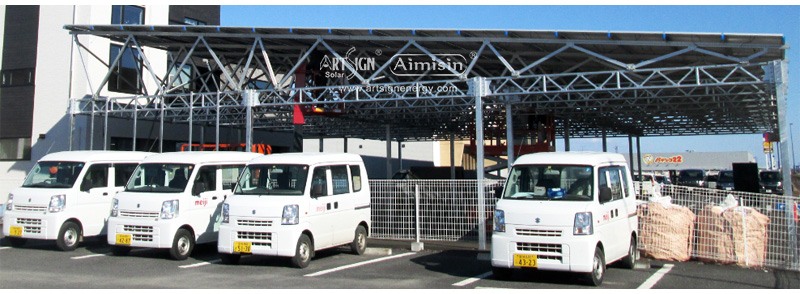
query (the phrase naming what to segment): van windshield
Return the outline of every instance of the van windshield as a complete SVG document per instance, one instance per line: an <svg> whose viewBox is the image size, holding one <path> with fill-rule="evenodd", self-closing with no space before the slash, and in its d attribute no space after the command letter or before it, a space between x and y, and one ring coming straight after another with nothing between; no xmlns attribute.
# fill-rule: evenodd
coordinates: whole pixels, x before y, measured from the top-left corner
<svg viewBox="0 0 800 294"><path fill-rule="evenodd" d="M191 176L194 166L190 164L149 163L148 163L141 164L137 167L127 185L124 191L133 192L179 193L183 192L187 186L188 180Z"/></svg>
<svg viewBox="0 0 800 294"><path fill-rule="evenodd" d="M37 162L25 179L22 187L35 188L71 188L75 182L85 164L84 162L43 161L41 162Z"/></svg>
<svg viewBox="0 0 800 294"><path fill-rule="evenodd" d="M297 196L304 194L309 167L308 165L274 164L258 164L247 166L240 177L237 185L234 194L239 195L274 195Z"/></svg>
<svg viewBox="0 0 800 294"><path fill-rule="evenodd" d="M733 171L721 171L719 174L718 178L718 182L730 182L732 183L734 181L733 176Z"/></svg>
<svg viewBox="0 0 800 294"><path fill-rule="evenodd" d="M520 166L514 166L509 176L508 182L503 197L505 199L517 199L575 201L589 201L593 200L593 193L594 181L593 168L590 166L576 165L522 165Z"/></svg>

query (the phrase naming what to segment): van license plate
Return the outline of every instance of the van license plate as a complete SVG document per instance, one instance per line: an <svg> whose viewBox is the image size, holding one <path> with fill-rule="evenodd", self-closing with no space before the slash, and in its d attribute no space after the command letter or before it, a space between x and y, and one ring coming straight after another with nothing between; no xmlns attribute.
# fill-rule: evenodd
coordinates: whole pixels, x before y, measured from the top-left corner
<svg viewBox="0 0 800 294"><path fill-rule="evenodd" d="M243 253L251 253L251 247L252 243L250 242L245 242L235 241L234 244L234 252Z"/></svg>
<svg viewBox="0 0 800 294"><path fill-rule="evenodd" d="M514 254L513 259L514 257L514 266L523 267L532 267L534 268L538 266L537 261L537 255L533 254Z"/></svg>
<svg viewBox="0 0 800 294"><path fill-rule="evenodd" d="M116 245L131 245L131 235L129 234L116 234Z"/></svg>
<svg viewBox="0 0 800 294"><path fill-rule="evenodd" d="M18 226L11 226L10 228L9 235L15 237L20 237L22 236L23 228Z"/></svg>

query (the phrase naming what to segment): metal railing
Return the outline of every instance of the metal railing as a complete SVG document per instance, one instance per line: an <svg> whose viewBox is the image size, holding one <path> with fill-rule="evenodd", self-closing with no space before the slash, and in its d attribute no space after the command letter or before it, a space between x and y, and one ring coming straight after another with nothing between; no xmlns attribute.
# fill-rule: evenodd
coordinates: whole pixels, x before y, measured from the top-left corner
<svg viewBox="0 0 800 294"><path fill-rule="evenodd" d="M661 205L650 201L654 190L650 187L641 185L636 183L640 232L639 249L646 255L652 258L668 260L686 260L693 259L725 264L737 264L748 267L764 267L800 270L798 245L797 210L797 197L740 192L669 185L660 186L660 196L669 197L671 205ZM452 241L479 242L479 229L482 222L488 237L492 231L492 218L496 200L495 195L504 183L498 180L485 180L480 186L476 180L370 180L372 219L371 237L381 239L431 241ZM478 187L483 187L484 213L483 219L479 216ZM722 204L727 200L738 207L727 207Z"/></svg>

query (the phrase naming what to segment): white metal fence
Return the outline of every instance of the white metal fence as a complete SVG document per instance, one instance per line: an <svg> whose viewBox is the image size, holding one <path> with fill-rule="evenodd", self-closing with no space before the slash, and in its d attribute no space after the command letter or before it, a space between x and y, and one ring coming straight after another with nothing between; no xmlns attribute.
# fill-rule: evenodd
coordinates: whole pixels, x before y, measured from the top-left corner
<svg viewBox="0 0 800 294"><path fill-rule="evenodd" d="M798 236L796 204L797 197L791 197L668 185L661 188L659 202L650 202L653 190L645 186L643 190L637 182L640 225L639 249L648 257L666 260L686 260L693 259L726 264L731 263L749 267L767 267L800 270L798 246ZM372 217L371 237L382 239L436 241L456 241L479 242L479 223L478 182L474 180L370 180ZM496 191L502 188L503 182L496 180L485 180L481 186L484 194L484 213L483 220L487 236L491 235ZM668 198L670 205L655 204L665 203Z"/></svg>

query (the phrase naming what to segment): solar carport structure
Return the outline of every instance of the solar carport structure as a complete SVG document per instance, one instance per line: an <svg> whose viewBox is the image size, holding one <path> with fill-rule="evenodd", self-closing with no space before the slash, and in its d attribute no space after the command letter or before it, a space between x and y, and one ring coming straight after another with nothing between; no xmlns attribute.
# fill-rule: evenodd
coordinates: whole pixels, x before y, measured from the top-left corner
<svg viewBox="0 0 800 294"><path fill-rule="evenodd" d="M485 133L512 135L515 118L537 115L554 116L557 137L564 137L567 150L570 138L587 138L731 134L780 133L782 155L788 154L788 126L784 119L788 78L783 35L747 34L550 31L267 28L199 26L97 25L66 25L78 49L86 73L97 62L109 70L102 80L91 80L92 93L72 98L70 114L101 118L113 117L186 123L200 126L240 126L250 134L252 129L295 132L306 138L354 138L415 141L474 138L480 147ZM105 61L106 52L93 52L84 43L95 37L107 38L120 44L138 58L137 81L126 82L159 85L134 96L100 96L104 87L118 70L122 57ZM167 72L155 72L147 55L168 54Z"/></svg>

